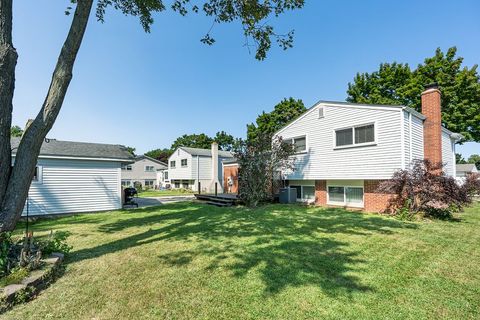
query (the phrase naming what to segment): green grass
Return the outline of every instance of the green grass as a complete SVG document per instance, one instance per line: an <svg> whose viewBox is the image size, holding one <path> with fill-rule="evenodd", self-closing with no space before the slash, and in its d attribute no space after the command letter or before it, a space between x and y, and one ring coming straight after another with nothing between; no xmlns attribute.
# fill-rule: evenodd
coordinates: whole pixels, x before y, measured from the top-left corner
<svg viewBox="0 0 480 320"><path fill-rule="evenodd" d="M6 319L312 319L478 319L480 315L480 206L470 208L456 221L404 222L386 217L349 212L339 209L308 208L295 205L272 205L254 210L243 208L218 208L195 203L176 203L154 208L81 215L52 220L39 220L32 226L38 235L52 229L72 231L69 243L75 247L66 259L67 267L65 274L34 300L2 315Z"/></svg>
<svg viewBox="0 0 480 320"><path fill-rule="evenodd" d="M170 196L189 195L193 195L194 193L193 191L184 189L172 189L168 190L147 190L139 192L138 195L140 197L155 197Z"/></svg>

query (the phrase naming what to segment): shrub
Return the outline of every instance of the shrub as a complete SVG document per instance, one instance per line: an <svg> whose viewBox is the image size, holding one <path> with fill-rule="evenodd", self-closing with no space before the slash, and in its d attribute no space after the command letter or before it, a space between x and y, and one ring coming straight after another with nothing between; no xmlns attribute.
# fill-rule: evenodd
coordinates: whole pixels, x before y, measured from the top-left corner
<svg viewBox="0 0 480 320"><path fill-rule="evenodd" d="M66 241L70 234L69 232L63 231L58 231L54 232L52 230L47 240L39 241L39 245L43 254L48 255L54 252L69 253L73 247L68 245Z"/></svg>
<svg viewBox="0 0 480 320"><path fill-rule="evenodd" d="M10 264L9 255L13 242L11 238L11 233L7 232L4 232L0 233L0 277L2 277L8 274L9 272Z"/></svg>
<svg viewBox="0 0 480 320"><path fill-rule="evenodd" d="M0 286L6 286L12 284L17 284L21 282L22 280L28 276L29 272L26 268L19 267L15 267L17 268L12 269L10 273L6 276L4 278L0 279Z"/></svg>
<svg viewBox="0 0 480 320"><path fill-rule="evenodd" d="M239 140L236 146L235 155L239 164L239 197L247 206L254 207L262 203L272 201L275 190L279 187L280 177L280 172L294 169L293 165L295 160L293 156L294 152L292 144L284 142L281 138L277 137L272 140L269 135L258 135L254 141L247 141Z"/></svg>
<svg viewBox="0 0 480 320"><path fill-rule="evenodd" d="M453 177L447 176L443 171L444 164L440 163L433 163L428 160L419 160L414 162L410 169L397 171L390 180L381 183L377 191L383 193L387 193L395 195L391 199L387 211L396 215L403 214L406 209L411 213L423 213L428 216L439 218L450 218L453 212L461 210L466 205L472 203L472 195L480 190L480 181L478 177L472 177L464 185L460 186Z"/></svg>

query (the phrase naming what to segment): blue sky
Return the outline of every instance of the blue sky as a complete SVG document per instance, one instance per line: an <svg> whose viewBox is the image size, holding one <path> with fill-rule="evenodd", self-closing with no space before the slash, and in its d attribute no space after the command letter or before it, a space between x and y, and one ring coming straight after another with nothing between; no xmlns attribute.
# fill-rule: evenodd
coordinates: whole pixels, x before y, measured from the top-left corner
<svg viewBox="0 0 480 320"><path fill-rule="evenodd" d="M247 123L253 122L263 110L269 111L284 97L302 98L307 107L319 100L345 100L347 85L357 72L375 71L381 62L405 62L415 66L426 57L433 55L436 48L446 49L456 45L467 67L480 63L480 2L476 0L441 1L329 0L307 0L305 8L270 20L281 33L295 28L295 47L285 52L274 46L265 61L258 63L245 47L240 27L237 23L216 26L212 32L217 41L214 46L204 46L199 40L211 26L211 20L200 15L182 17L171 12L157 14L150 35L144 32L136 18L124 16L112 10L108 11L105 24L97 22L92 15L74 70L74 76L61 112L49 136L56 139L133 145L141 153L154 148L169 147L175 138L185 133L206 133L212 135L223 129L235 136L245 137ZM68 0L45 1L23 0L14 2L14 43L19 54L14 103L14 123L23 127L27 119L35 117L44 98L58 54L69 27L71 16L64 16L64 10L69 4ZM456 149L466 155L480 152L480 144L469 143Z"/></svg>

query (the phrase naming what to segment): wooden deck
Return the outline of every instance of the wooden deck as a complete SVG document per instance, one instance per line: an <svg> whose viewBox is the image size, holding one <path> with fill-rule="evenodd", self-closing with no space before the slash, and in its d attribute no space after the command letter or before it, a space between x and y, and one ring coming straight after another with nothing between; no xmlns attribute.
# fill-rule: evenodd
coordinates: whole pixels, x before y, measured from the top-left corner
<svg viewBox="0 0 480 320"><path fill-rule="evenodd" d="M239 200L237 195L235 194L216 194L218 195L212 194L195 194L196 199L206 203L209 204L222 207L232 206L238 204Z"/></svg>

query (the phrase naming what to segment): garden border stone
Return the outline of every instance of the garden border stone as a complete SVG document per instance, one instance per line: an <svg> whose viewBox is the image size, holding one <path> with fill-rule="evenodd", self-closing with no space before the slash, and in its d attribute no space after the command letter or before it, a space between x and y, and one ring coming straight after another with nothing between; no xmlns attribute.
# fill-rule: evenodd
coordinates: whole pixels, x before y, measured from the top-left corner
<svg viewBox="0 0 480 320"><path fill-rule="evenodd" d="M41 260L45 265L40 269L31 271L29 275L18 284L12 284L4 287L0 287L0 314L1 314L8 310L16 304L27 302L36 296L39 292L47 287L56 277L61 269L61 265L64 259L64 255L61 253L52 253L49 257Z"/></svg>

